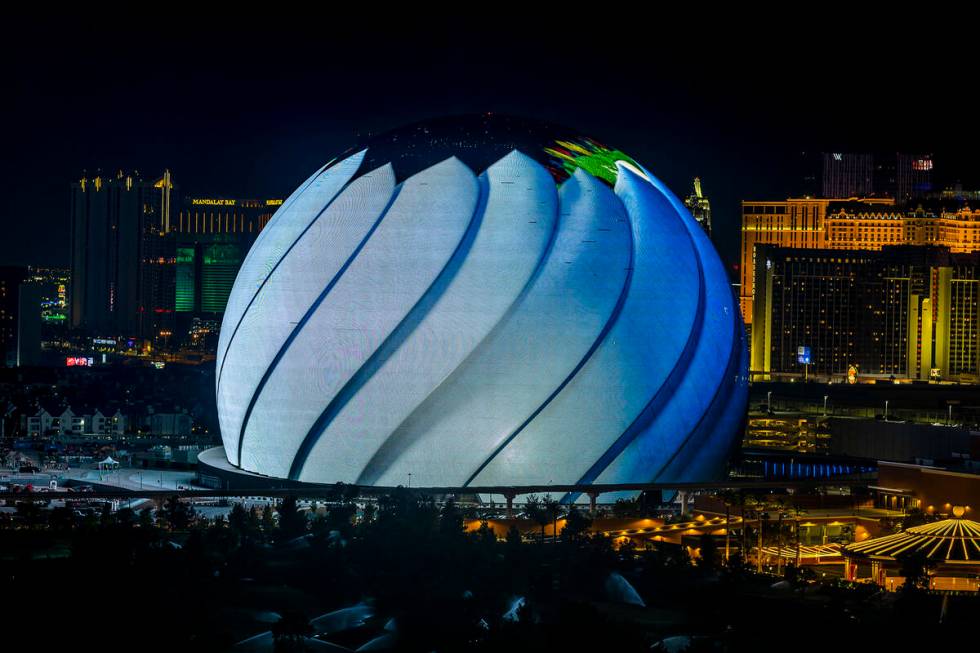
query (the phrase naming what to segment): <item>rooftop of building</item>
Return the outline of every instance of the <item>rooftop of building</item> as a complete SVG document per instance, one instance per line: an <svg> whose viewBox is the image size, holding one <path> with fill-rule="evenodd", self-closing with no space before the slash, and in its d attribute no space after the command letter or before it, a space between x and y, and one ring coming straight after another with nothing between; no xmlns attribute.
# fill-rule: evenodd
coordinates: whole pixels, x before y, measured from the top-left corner
<svg viewBox="0 0 980 653"><path fill-rule="evenodd" d="M902 532L846 545L842 552L845 557L884 561L895 561L904 555L923 554L931 564L980 566L980 523L963 517L969 508L959 506L954 508L954 517L909 528Z"/></svg>
<svg viewBox="0 0 980 653"><path fill-rule="evenodd" d="M826 198L805 196L803 197L789 197L785 199L777 200L770 199L764 200L746 199L742 201L743 207L747 205L776 205L788 203L825 203L829 206L850 205L862 207L871 206L895 206L896 202L894 198L890 197L862 197L840 198Z"/></svg>
<svg viewBox="0 0 980 653"><path fill-rule="evenodd" d="M905 264L946 267L958 265L976 266L980 264L980 252L953 252L947 247L936 245L886 244L877 250L857 250L822 248L802 248L786 247L769 244L760 244L756 248L764 248L767 257L778 259L782 257L797 259L815 260L823 258L835 260L846 258L853 262L862 259L869 262L891 262Z"/></svg>

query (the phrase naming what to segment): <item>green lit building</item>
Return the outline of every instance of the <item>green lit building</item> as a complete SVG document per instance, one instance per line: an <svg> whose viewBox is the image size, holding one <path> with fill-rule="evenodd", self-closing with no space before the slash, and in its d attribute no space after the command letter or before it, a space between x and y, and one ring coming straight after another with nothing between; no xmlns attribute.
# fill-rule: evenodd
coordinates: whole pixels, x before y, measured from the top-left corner
<svg viewBox="0 0 980 653"><path fill-rule="evenodd" d="M196 315L207 313L218 314L223 312L240 266L248 249L248 243L242 243L242 239L220 234L206 239L179 242L177 248L176 312L181 313L192 313Z"/></svg>
<svg viewBox="0 0 980 653"><path fill-rule="evenodd" d="M176 272L175 309L178 315L185 317L219 315L223 313L240 266L256 237L282 203L279 199L256 200L186 197L176 221L171 224L171 234L175 241L176 251Z"/></svg>

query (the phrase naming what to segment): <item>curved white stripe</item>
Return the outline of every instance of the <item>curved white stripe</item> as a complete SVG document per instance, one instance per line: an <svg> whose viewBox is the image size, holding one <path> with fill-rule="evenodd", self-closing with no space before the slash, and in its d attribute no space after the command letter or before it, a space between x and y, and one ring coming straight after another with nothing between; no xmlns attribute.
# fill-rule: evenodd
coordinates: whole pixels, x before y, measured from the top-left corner
<svg viewBox="0 0 980 653"><path fill-rule="evenodd" d="M230 461L237 464L238 440L245 412L262 377L297 323L354 251L384 209L395 187L395 176L391 166L387 165L352 182L308 229L271 275L243 318L224 362L224 380L216 391L222 436Z"/></svg>
<svg viewBox="0 0 980 653"><path fill-rule="evenodd" d="M421 172L404 182L393 204L366 244L300 331L269 378L246 427L241 466L275 476L287 476L294 454L325 406L393 330L439 274L461 240L472 217L478 197L478 183L470 170L454 157ZM351 481L357 474L346 462L359 443L349 440L330 452L330 477L332 481Z"/></svg>
<svg viewBox="0 0 980 653"><path fill-rule="evenodd" d="M376 484L398 484L411 472L419 484L440 483L462 485L507 437L536 410L581 361L606 323L623 288L629 256L629 237L625 211L608 187L582 171L564 183L559 194L559 229L547 261L525 296L478 350L395 432L377 464L381 474L364 479ZM488 286L496 283L492 277L487 279Z"/></svg>
<svg viewBox="0 0 980 653"><path fill-rule="evenodd" d="M216 369L221 372L226 351L238 324L264 282L285 253L322 210L344 187L360 167L365 150L316 173L286 200L259 235L246 256L239 271L226 307L219 336L216 363ZM216 374L216 388L220 383L222 374Z"/></svg>
<svg viewBox="0 0 980 653"><path fill-rule="evenodd" d="M348 464L361 471L398 426L473 350L502 319L533 275L550 242L557 218L557 192L551 175L535 161L514 150L486 171L487 197L479 228L463 262L444 291L409 337L343 409L321 437L307 464L310 473L302 475L302 480L327 482L329 477L321 476L340 442L358 442L358 448L348 454ZM411 458L402 458L385 478L396 476L403 480L403 468L412 469ZM379 405L385 405L385 411L374 410Z"/></svg>
<svg viewBox="0 0 980 653"><path fill-rule="evenodd" d="M660 472L667 460L662 454L685 456L678 449L687 446L696 447L699 443L685 441L707 412L720 388L730 382L728 364L733 348L742 346L736 339L735 320L740 319L723 264L701 227L693 219L687 210L659 180L647 173L651 183L671 204L679 220L690 234L701 262L705 282L704 325L687 370L670 400L654 417L647 429L638 435L598 477L595 482L601 484L633 481Z"/></svg>
<svg viewBox="0 0 980 653"><path fill-rule="evenodd" d="M668 200L645 180L621 167L615 191L626 207L632 229L634 257L631 283L622 311L604 341L570 383L548 405L472 482L473 486L505 484L574 483L609 449L664 383L684 349L696 315L699 290L697 263L691 240Z"/></svg>

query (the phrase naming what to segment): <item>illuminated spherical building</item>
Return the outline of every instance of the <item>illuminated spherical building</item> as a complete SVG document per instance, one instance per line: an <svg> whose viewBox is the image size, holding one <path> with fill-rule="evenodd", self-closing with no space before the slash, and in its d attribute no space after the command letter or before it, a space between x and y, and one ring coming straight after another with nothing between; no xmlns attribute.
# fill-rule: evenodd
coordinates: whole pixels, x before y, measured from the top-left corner
<svg viewBox="0 0 980 653"><path fill-rule="evenodd" d="M555 128L508 117L481 116L422 123L371 140L320 169L288 198L260 235L241 268L224 317L217 358L217 399L225 455L232 465L249 472L307 482L392 486L406 484L441 487L708 480L720 474L743 421L747 398L745 334L725 271L711 243L680 201L660 181L624 153Z"/></svg>

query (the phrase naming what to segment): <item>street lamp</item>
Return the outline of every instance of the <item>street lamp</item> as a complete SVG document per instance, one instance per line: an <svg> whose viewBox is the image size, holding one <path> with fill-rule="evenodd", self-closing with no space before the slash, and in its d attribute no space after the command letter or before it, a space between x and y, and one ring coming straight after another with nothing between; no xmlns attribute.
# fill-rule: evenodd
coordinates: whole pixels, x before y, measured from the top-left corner
<svg viewBox="0 0 980 653"><path fill-rule="evenodd" d="M412 473L410 472L406 475L408 475L408 488L411 488L411 481Z"/></svg>
<svg viewBox="0 0 980 653"><path fill-rule="evenodd" d="M888 421L888 407L889 401L887 400L885 401L884 414L884 421Z"/></svg>
<svg viewBox="0 0 980 653"><path fill-rule="evenodd" d="M827 413L827 403L829 395L824 395L823 400L823 416L826 417Z"/></svg>
<svg viewBox="0 0 980 653"><path fill-rule="evenodd" d="M762 574L762 554L764 538L764 521L768 521L769 516L767 512L758 512L758 518L757 522L758 528L757 561L757 573Z"/></svg>
<svg viewBox="0 0 980 653"><path fill-rule="evenodd" d="M771 396L772 392L768 390L767 395L767 412L770 413L772 412L771 403Z"/></svg>
<svg viewBox="0 0 980 653"><path fill-rule="evenodd" d="M780 511L778 516L777 535L777 575L782 575L782 527L785 514L783 511Z"/></svg>

